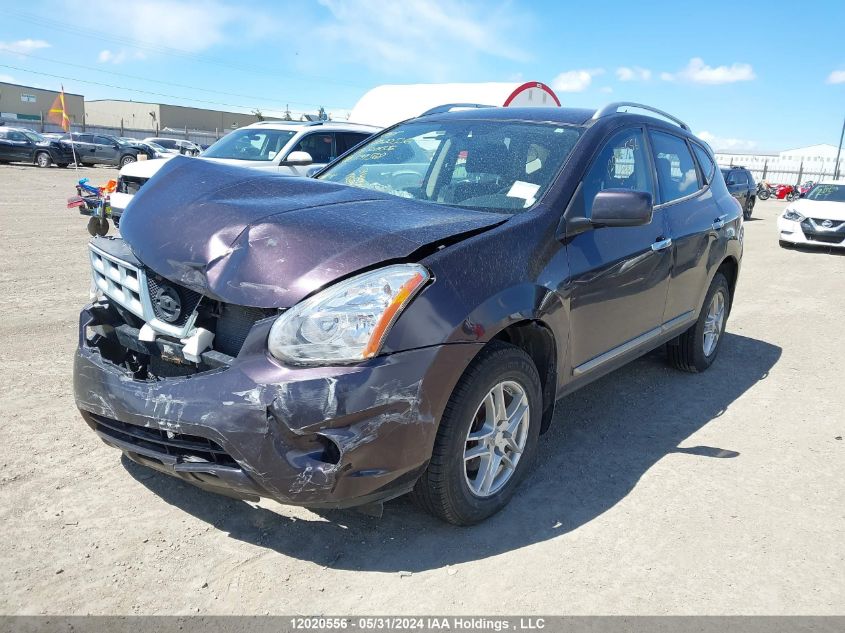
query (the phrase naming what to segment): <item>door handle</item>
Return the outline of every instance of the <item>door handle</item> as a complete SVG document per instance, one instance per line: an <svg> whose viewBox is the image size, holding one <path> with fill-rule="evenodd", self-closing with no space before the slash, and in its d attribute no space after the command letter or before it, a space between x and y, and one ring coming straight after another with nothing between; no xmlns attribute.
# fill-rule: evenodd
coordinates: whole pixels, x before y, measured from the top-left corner
<svg viewBox="0 0 845 633"><path fill-rule="evenodd" d="M713 222L712 227L714 230L718 230L724 227L726 218L728 217L727 215L723 215L719 217Z"/></svg>
<svg viewBox="0 0 845 633"><path fill-rule="evenodd" d="M665 239L660 239L652 244L651 249L656 252L664 250L672 245L672 241L670 237Z"/></svg>

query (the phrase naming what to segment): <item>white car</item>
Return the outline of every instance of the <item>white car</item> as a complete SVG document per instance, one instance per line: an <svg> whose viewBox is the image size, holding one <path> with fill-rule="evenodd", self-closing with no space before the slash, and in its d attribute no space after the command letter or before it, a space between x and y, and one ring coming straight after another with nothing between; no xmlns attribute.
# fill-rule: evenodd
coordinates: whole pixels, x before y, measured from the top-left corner
<svg viewBox="0 0 845 633"><path fill-rule="evenodd" d="M233 131L220 139L203 152L197 160L208 160L294 176L306 176L309 171L322 167L377 132L381 128L345 122L325 121L307 122L263 121ZM133 162L120 170L116 192L110 195L111 215L118 219L138 189L152 177L169 158Z"/></svg>
<svg viewBox="0 0 845 633"><path fill-rule="evenodd" d="M819 182L802 198L789 203L782 215L778 220L778 228L780 245L786 247L798 244L831 246L845 248L845 180Z"/></svg>

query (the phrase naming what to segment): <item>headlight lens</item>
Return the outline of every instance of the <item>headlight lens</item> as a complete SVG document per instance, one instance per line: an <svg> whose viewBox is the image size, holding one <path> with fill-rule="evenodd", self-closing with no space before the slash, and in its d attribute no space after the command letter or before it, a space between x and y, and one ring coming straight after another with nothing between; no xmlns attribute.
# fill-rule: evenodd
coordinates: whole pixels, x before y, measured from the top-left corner
<svg viewBox="0 0 845 633"><path fill-rule="evenodd" d="M278 317L270 330L268 345L270 353L279 360L302 364L360 361L378 354L389 329L413 297L430 280L430 274L424 267L416 264L398 264L361 274L329 287L295 306Z"/></svg>
<svg viewBox="0 0 845 633"><path fill-rule="evenodd" d="M788 220L801 222L806 218L802 214L792 209L787 209L783 215L783 218Z"/></svg>

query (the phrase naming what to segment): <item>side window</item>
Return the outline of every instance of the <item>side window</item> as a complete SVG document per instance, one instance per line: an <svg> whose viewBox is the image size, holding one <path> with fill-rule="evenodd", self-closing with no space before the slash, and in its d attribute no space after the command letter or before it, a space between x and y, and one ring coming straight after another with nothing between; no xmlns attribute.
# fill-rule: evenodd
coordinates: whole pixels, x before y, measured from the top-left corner
<svg viewBox="0 0 845 633"><path fill-rule="evenodd" d="M26 141L26 137L22 133L15 131L9 131L8 134L8 139L14 141Z"/></svg>
<svg viewBox="0 0 845 633"><path fill-rule="evenodd" d="M692 146L696 157L700 166L706 182L711 184L715 169L715 165L709 154L701 147L693 142Z"/></svg>
<svg viewBox="0 0 845 633"><path fill-rule="evenodd" d="M341 155L350 149L367 139L370 135L365 134L345 132L339 132L335 134L337 150L337 156Z"/></svg>
<svg viewBox="0 0 845 633"><path fill-rule="evenodd" d="M93 143L93 135L89 134L79 134L78 136L74 137L74 140L83 143Z"/></svg>
<svg viewBox="0 0 845 633"><path fill-rule="evenodd" d="M109 138L102 136L94 136L94 143L98 144L99 145L105 145L109 146L113 145L113 143Z"/></svg>
<svg viewBox="0 0 845 633"><path fill-rule="evenodd" d="M332 150L333 138L333 134L329 133L314 133L306 136L299 141L291 151L303 151L310 154L314 163L329 163L333 158Z"/></svg>
<svg viewBox="0 0 845 633"><path fill-rule="evenodd" d="M654 194L654 188L651 167L646 154L642 129L629 129L618 133L608 141L594 160L583 181L583 188L586 214L589 218L594 198L601 191L608 189L629 189Z"/></svg>
<svg viewBox="0 0 845 633"><path fill-rule="evenodd" d="M666 203L693 194L700 188L694 162L685 140L672 134L652 130L651 134L661 196L661 202Z"/></svg>

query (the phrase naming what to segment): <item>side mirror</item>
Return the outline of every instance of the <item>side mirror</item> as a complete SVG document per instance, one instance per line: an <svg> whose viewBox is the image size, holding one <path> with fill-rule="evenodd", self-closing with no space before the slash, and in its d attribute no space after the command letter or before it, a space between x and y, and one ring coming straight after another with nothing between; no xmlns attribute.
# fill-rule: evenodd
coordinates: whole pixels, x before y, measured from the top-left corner
<svg viewBox="0 0 845 633"><path fill-rule="evenodd" d="M653 201L651 193L624 189L608 189L598 193L593 201L590 221L593 226L600 227L626 227L647 225L651 222L653 213Z"/></svg>
<svg viewBox="0 0 845 633"><path fill-rule="evenodd" d="M306 166L312 164L313 160L311 156L308 152L300 151L293 151L288 155L286 159L281 162L280 165L285 166Z"/></svg>

